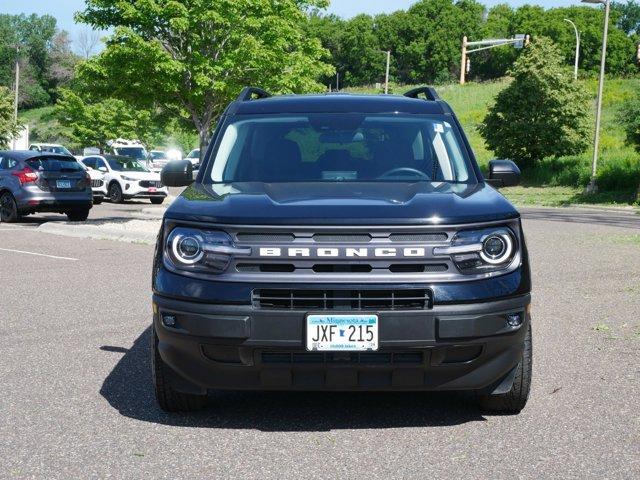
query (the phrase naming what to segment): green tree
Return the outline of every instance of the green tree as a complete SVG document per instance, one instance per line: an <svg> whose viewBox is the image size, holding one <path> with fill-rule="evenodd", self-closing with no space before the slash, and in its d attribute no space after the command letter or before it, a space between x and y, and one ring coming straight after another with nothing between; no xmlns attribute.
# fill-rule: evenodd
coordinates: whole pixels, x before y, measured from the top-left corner
<svg viewBox="0 0 640 480"><path fill-rule="evenodd" d="M640 3L636 0L629 0L625 2L616 1L612 2L612 10L617 15L617 19L616 23L618 27L628 35L636 34L640 33Z"/></svg>
<svg viewBox="0 0 640 480"><path fill-rule="evenodd" d="M624 126L627 142L635 148L638 153L640 153L640 95L637 95L633 100L626 103L620 112L619 119ZM640 178L636 196L636 201L640 201Z"/></svg>
<svg viewBox="0 0 640 480"><path fill-rule="evenodd" d="M268 0L175 0L168 2L158 0L87 0L85 10L76 15L77 20L100 29L116 28L103 52L78 67L79 80L85 93L96 98L117 97L145 110L161 109L170 116L191 123L199 133L199 142L203 150L208 141L214 120L233 97L246 85L255 84L277 93L319 91L323 89L317 78L332 71L332 67L321 61L326 52L317 39L306 37L303 28L306 8L327 6L326 0L283 0L276 2Z"/></svg>
<svg viewBox="0 0 640 480"><path fill-rule="evenodd" d="M15 123L14 116L14 98L12 92L8 89L6 87L0 86L0 148L6 148L9 142L14 135L18 133L20 127Z"/></svg>
<svg viewBox="0 0 640 480"><path fill-rule="evenodd" d="M561 54L556 46L549 39L542 37L533 42L518 59L510 73L514 78L513 82L497 95L495 104L490 108L480 128L480 132L489 147L497 156L512 159L525 168L534 166L535 162L550 156L558 156L583 153L588 147L590 136L589 110L590 106L589 97L583 86L573 81L567 69L563 67Z"/></svg>
<svg viewBox="0 0 640 480"><path fill-rule="evenodd" d="M17 53L15 48L20 47L21 82L20 87L19 104L20 108L30 108L44 105L50 101L51 90L56 88L56 84L50 82L47 73L50 66L49 57L52 41L56 33L56 19L49 15L40 16L33 14L29 16L0 14L0 85L9 86L13 84L15 62Z"/></svg>
<svg viewBox="0 0 640 480"><path fill-rule="evenodd" d="M108 98L90 104L73 91L63 88L56 109L56 114L61 124L70 129L70 138L80 146L94 146L104 150L108 141L121 137L140 140L148 144L155 134L151 113L146 110L135 109L121 99L113 98Z"/></svg>
<svg viewBox="0 0 640 480"><path fill-rule="evenodd" d="M635 148L640 154L640 96L636 96L633 100L626 103L619 114L619 119L624 126L627 142Z"/></svg>

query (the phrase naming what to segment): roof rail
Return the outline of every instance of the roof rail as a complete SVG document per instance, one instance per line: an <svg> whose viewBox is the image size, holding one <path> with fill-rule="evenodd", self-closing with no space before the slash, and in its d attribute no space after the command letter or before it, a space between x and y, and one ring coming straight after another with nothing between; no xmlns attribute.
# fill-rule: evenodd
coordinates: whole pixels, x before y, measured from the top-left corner
<svg viewBox="0 0 640 480"><path fill-rule="evenodd" d="M240 102L249 101L254 99L262 99L266 98L271 97L271 94L264 90L260 88L256 87L245 87L241 92L237 98L237 101L242 101Z"/></svg>
<svg viewBox="0 0 640 480"><path fill-rule="evenodd" d="M425 99L431 101L435 101L440 100L440 97L436 91L434 87L426 86L421 86L423 87L418 87L409 91L404 94L405 97L414 98L420 98L419 95L424 94Z"/></svg>

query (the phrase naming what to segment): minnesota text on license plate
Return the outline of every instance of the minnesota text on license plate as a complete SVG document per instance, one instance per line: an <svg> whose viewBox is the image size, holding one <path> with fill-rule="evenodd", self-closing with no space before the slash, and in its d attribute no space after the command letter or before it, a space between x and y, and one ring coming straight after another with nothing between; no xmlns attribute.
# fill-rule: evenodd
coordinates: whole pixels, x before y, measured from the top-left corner
<svg viewBox="0 0 640 480"><path fill-rule="evenodd" d="M307 316L306 335L306 350L330 351L351 350L365 351L378 349L378 315L364 314L360 315L344 314L311 314Z"/></svg>

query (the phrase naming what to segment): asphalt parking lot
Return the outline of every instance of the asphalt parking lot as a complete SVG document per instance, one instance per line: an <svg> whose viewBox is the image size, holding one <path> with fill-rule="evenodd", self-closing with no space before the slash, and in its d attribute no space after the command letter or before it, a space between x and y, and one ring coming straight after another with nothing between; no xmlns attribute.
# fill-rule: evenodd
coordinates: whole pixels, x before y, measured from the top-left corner
<svg viewBox="0 0 640 480"><path fill-rule="evenodd" d="M523 214L534 274L534 378L531 400L520 416L484 416L463 394L213 393L208 410L193 415L171 415L160 412L153 398L149 366L150 276L153 246L42 234L36 227L47 220L65 220L61 216L43 215L17 225L0 224L0 386L0 478L384 478L640 478L640 216L612 212L530 209ZM102 204L91 215L118 218L149 204L140 202L119 206Z"/></svg>

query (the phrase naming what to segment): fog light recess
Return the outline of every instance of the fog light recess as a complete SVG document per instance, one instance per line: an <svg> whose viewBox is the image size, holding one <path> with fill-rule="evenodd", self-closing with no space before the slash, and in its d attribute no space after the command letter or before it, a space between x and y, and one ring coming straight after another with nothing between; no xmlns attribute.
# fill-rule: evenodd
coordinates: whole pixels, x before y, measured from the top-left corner
<svg viewBox="0 0 640 480"><path fill-rule="evenodd" d="M163 315L162 317L162 321L165 326L170 327L175 327L176 325L176 317L173 315Z"/></svg>
<svg viewBox="0 0 640 480"><path fill-rule="evenodd" d="M517 327L521 326L523 319L523 315L520 313L513 313L507 315L507 324L511 327Z"/></svg>

